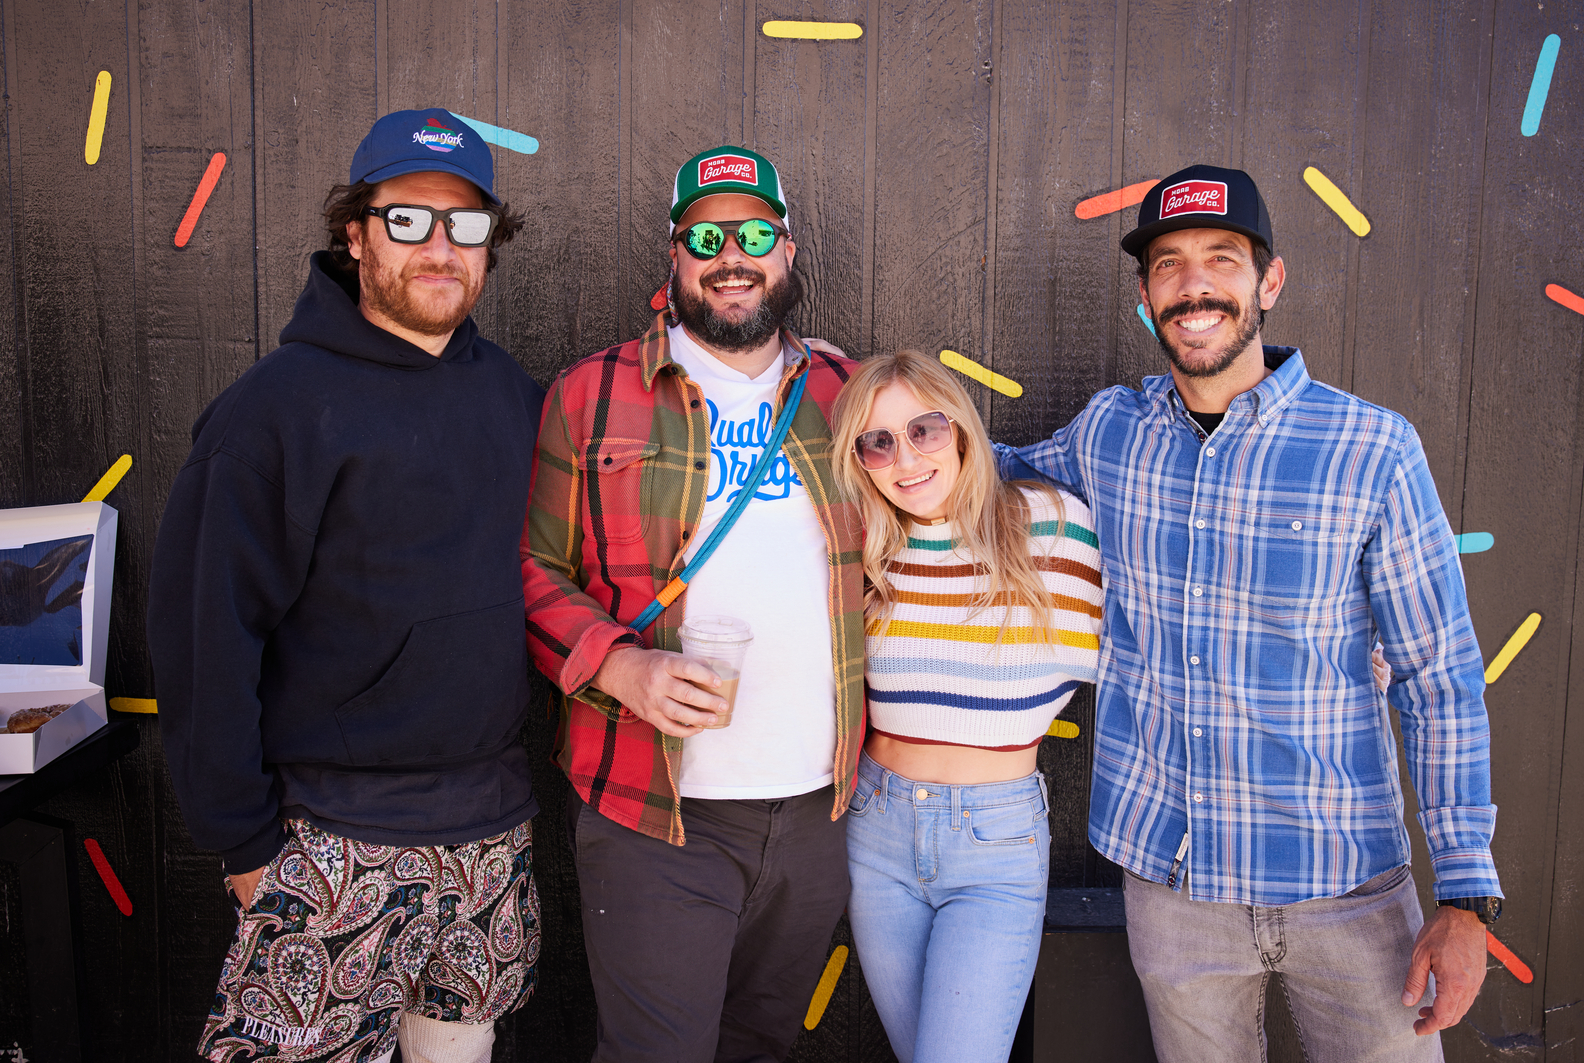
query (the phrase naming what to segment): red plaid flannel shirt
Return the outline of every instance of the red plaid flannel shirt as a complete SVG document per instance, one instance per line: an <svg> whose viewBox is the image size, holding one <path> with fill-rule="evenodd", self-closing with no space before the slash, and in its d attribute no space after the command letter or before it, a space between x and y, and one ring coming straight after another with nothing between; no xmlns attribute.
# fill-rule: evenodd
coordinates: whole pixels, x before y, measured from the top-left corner
<svg viewBox="0 0 1584 1063"><path fill-rule="evenodd" d="M683 739L666 736L590 685L611 646L636 640L629 623L684 566L683 553L703 514L710 461L708 415L701 388L671 359L663 312L643 337L577 361L557 378L545 402L531 499L521 544L528 645L536 664L563 692L556 758L585 802L614 821L679 846L686 841L679 808L678 772ZM799 373L809 373L804 396L783 448L813 501L829 547L829 605L836 690L837 735L832 820L842 815L851 794L864 730L864 648L860 518L853 504L838 497L832 476L830 411L854 363L815 351L785 369L778 388L777 409ZM685 591L645 633L645 645L680 651L676 629L687 613ZM805 350L789 331L783 335L790 349Z"/></svg>

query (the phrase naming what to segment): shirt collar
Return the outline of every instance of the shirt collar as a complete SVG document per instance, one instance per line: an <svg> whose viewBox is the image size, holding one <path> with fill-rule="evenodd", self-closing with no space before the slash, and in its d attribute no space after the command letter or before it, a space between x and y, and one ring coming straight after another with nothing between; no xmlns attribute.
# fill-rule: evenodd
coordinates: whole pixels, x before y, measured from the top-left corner
<svg viewBox="0 0 1584 1063"><path fill-rule="evenodd" d="M1227 412L1230 414L1251 403L1256 418L1262 426L1268 424L1311 383L1300 349L1295 347L1264 345L1263 350L1264 365L1272 372L1255 387L1234 398ZM1182 410L1186 415L1186 407L1176 389L1170 374L1145 378L1142 391L1152 404L1163 412Z"/></svg>
<svg viewBox="0 0 1584 1063"><path fill-rule="evenodd" d="M639 361L645 390L652 390L653 381L663 367L676 365L671 355L668 331L668 312L663 310L655 318L650 328L639 341ZM801 339L789 329L783 328L781 332L783 361L785 367L782 378L783 383L810 361L809 351Z"/></svg>

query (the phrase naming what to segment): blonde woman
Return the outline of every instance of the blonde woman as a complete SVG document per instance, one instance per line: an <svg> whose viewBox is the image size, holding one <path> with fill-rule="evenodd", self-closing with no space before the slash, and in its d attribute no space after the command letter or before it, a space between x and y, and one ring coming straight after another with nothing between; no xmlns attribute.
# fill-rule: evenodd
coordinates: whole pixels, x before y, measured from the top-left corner
<svg viewBox="0 0 1584 1063"><path fill-rule="evenodd" d="M864 511L869 732L849 813L850 917L863 973L894 1050L902 1063L1005 1061L1037 958L1048 882L1048 793L1035 763L1038 743L1079 684L1096 679L1101 596L1098 544L1084 503L1051 487L1000 481L984 425L960 383L937 362L913 351L864 361L833 410L838 482Z"/></svg>

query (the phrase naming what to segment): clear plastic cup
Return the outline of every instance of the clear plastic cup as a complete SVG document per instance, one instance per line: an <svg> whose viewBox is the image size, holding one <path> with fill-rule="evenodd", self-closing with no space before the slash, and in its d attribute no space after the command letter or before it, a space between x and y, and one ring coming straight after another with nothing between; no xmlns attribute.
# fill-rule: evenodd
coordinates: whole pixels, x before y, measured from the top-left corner
<svg viewBox="0 0 1584 1063"><path fill-rule="evenodd" d="M741 674L747 651L753 640L751 628L746 621L722 614L686 618L679 631L684 656L698 660L710 667L723 682L719 688L699 685L708 692L724 697L728 703L726 710L716 715L715 723L703 725L711 730L730 726Z"/></svg>

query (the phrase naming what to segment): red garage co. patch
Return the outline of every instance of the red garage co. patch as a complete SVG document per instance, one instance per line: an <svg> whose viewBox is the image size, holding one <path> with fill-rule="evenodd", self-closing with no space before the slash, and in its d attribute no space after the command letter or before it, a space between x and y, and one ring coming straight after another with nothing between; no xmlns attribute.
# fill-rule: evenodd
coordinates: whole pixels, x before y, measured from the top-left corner
<svg viewBox="0 0 1584 1063"><path fill-rule="evenodd" d="M1164 190L1161 200L1160 219L1165 219L1175 215L1195 213L1211 213L1225 216L1227 212L1227 186L1225 182L1189 180Z"/></svg>

